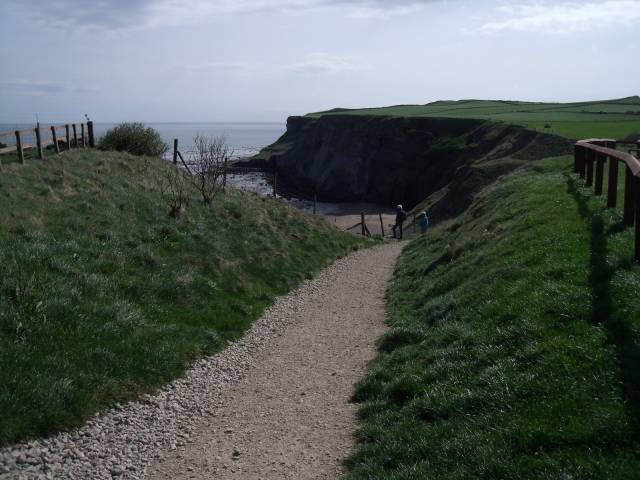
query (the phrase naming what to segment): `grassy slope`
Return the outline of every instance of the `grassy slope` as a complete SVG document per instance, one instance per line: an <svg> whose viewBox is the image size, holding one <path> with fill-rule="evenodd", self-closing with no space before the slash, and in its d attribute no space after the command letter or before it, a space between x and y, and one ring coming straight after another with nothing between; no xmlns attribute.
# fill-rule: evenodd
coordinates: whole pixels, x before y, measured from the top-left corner
<svg viewBox="0 0 640 480"><path fill-rule="evenodd" d="M354 398L362 403L360 413L363 420L359 448L350 460L352 479L468 479L636 478L640 465L638 436L640 413L640 300L640 266L631 264L633 229L621 227L619 211L606 210L602 201L583 188L569 175L570 157L539 162L534 170L516 174L485 191L468 211L453 224L441 226L411 243L402 255L389 295L391 331L380 340L381 351L368 376L358 386Z"/></svg>
<svg viewBox="0 0 640 480"><path fill-rule="evenodd" d="M492 119L521 125L574 139L583 138L611 138L622 139L631 133L640 133L640 97L630 97L625 99L575 103L540 103L509 101L484 101L480 100L442 101L424 105L402 105L389 107L332 111L309 114L313 116L319 116L325 113L353 115L378 115ZM546 124L550 125L550 129L544 129Z"/></svg>
<svg viewBox="0 0 640 480"><path fill-rule="evenodd" d="M50 157L46 162L31 160L24 166L5 160L0 179L0 399L0 444L74 425L114 401L131 398L179 375L194 358L217 351L242 333L279 294L283 294L324 265L358 245L355 237L337 232L322 220L303 214L278 201L235 190L216 199L212 208L204 208L193 191L187 213L181 220L170 219L159 189L161 176L169 165L163 161L95 151L79 151Z"/></svg>

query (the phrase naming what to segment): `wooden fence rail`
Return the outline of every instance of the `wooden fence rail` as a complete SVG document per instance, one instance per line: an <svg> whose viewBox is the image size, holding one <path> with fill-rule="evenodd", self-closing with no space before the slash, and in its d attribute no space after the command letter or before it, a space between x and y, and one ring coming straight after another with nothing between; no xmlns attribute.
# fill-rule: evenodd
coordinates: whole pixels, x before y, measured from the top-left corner
<svg viewBox="0 0 640 480"><path fill-rule="evenodd" d="M574 172L584 179L586 187L594 187L594 195L602 195L604 190L604 177L605 167L608 161L607 202L607 208L615 208L617 204L617 198L619 171L620 162L625 170L623 217L623 223L630 226L635 225L635 260L640 262L640 161L630 153L634 151L637 155L640 148L640 142L636 143L637 148L631 150L627 153L617 150L617 140L605 139L587 139L578 141L574 147Z"/></svg>
<svg viewBox="0 0 640 480"><path fill-rule="evenodd" d="M0 154L4 154L13 152L17 152L17 157L20 163L25 163L24 151L33 148L37 149L37 154L39 159L44 159L45 155L44 147L52 144L56 153L61 153L60 143L64 144L66 150L81 147L95 147L94 129L92 120L85 123L75 124L76 123L58 125L42 126L38 125L34 128L25 129L6 132L0 132L0 143L4 137L15 137L15 145L7 146L0 149ZM28 136L35 136L35 144L28 144L24 142L24 138ZM51 132L51 138L45 138L43 134L49 131ZM77 135L78 125L80 126L80 136ZM64 131L64 135L58 135L58 131ZM70 135L73 130L73 137Z"/></svg>

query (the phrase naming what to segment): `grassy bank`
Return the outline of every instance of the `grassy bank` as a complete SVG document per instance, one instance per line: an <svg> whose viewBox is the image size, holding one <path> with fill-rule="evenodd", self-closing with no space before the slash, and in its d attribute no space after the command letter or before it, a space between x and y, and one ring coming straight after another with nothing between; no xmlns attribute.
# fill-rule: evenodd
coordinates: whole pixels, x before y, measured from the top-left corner
<svg viewBox="0 0 640 480"><path fill-rule="evenodd" d="M318 116L329 113L343 115L385 115L409 117L434 117L486 119L511 123L573 139L588 138L612 138L620 140L631 134L640 134L640 97L637 96L614 100L568 103L556 103L478 100L440 101L424 105L404 105L376 108L354 109L338 109L331 111L314 113L309 116Z"/></svg>
<svg viewBox="0 0 640 480"><path fill-rule="evenodd" d="M190 205L181 219L171 219L161 192L162 179L169 164L160 160L86 150L49 157L46 161L29 160L25 166L5 160L0 177L0 397L0 443L4 444L77 424L90 415L116 401L128 399L176 377L197 357L215 352L242 333L278 295L283 294L321 268L358 245L358 238L338 232L322 220L296 211L282 202L235 190L217 198L209 209L204 207L195 191L189 191Z"/></svg>
<svg viewBox="0 0 640 480"><path fill-rule="evenodd" d="M640 422L640 266L632 264L632 229L621 226L619 211L606 210L603 203L567 174L572 161L569 157L539 162L534 170L517 174L485 191L464 215L411 243L402 255L389 295L391 331L381 339L379 356L355 392L362 420L358 448L350 460L350 479L485 479L636 478L640 465L639 434Z"/></svg>

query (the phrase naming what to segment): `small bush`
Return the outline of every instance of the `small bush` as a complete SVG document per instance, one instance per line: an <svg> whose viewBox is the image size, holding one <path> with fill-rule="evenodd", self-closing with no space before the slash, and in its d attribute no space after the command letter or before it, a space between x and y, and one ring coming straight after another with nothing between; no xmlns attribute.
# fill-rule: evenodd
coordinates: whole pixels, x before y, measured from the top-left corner
<svg viewBox="0 0 640 480"><path fill-rule="evenodd" d="M122 123L113 128L108 130L104 136L100 140L99 147L104 150L108 150L125 151L135 155L143 155L159 157L163 155L168 151L169 147L162 139L157 131L152 128L146 127L141 123Z"/></svg>

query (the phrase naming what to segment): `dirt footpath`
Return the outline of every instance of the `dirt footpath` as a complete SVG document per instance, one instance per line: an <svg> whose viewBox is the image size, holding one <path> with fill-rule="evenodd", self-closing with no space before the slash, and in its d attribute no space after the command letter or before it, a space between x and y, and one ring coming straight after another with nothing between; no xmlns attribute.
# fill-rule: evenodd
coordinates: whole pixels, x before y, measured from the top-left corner
<svg viewBox="0 0 640 480"><path fill-rule="evenodd" d="M197 419L197 426L184 446L157 456L147 470L148 478L163 479L335 479L343 472L342 461L353 448L356 425L355 408L349 401L355 382L364 375L367 363L375 356L375 341L385 330L385 292L402 245L394 242L371 249L359 251L335 263L301 288L276 303L255 326L268 325L275 334L253 354L241 380L221 390L219 386L203 396L203 403L210 404L210 414Z"/></svg>

